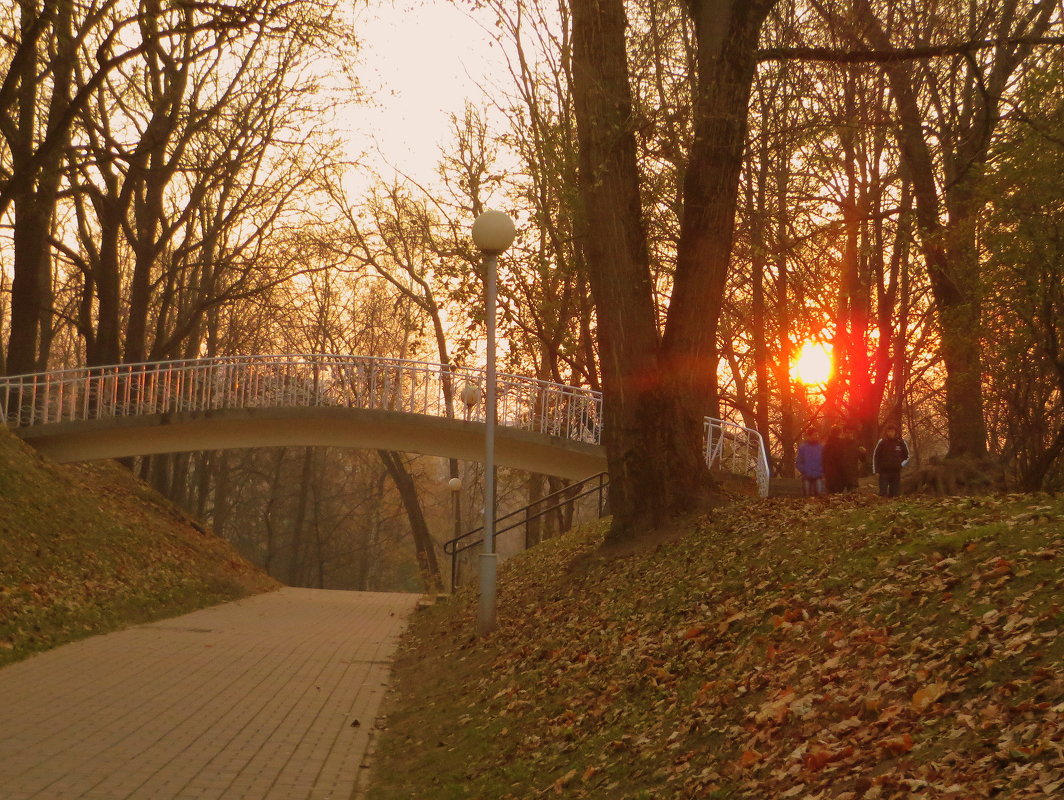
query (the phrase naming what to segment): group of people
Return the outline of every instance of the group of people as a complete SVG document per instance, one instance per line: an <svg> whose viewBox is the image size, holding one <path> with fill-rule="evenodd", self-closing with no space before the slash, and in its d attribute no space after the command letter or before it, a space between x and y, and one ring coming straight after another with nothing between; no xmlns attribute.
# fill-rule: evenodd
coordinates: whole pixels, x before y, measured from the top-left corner
<svg viewBox="0 0 1064 800"><path fill-rule="evenodd" d="M804 494L809 497L857 490L860 465L868 459L867 449L859 443L856 429L852 426L832 427L824 443L820 442L817 431L811 428L806 432L805 441L799 446L795 465L802 478ZM883 435L874 448L872 456L872 471L879 476L879 488L881 496L894 497L900 495L901 471L909 457L907 445L900 437L896 426L889 424L883 428Z"/></svg>

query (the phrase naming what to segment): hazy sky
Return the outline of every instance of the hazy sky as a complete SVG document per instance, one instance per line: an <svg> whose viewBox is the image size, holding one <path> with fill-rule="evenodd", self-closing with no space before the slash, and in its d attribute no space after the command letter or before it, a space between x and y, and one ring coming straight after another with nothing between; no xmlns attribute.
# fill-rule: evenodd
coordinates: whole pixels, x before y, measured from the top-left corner
<svg viewBox="0 0 1064 800"><path fill-rule="evenodd" d="M490 18L482 12L476 19L467 4L446 0L369 0L368 5L355 10L355 30L362 43L358 73L372 104L357 106L350 115L350 134L353 152L380 150L380 171L391 174L385 162L421 182L432 182L439 144L448 138L448 113L461 113L467 97L480 106L484 96L478 85L498 67L501 57L489 34Z"/></svg>

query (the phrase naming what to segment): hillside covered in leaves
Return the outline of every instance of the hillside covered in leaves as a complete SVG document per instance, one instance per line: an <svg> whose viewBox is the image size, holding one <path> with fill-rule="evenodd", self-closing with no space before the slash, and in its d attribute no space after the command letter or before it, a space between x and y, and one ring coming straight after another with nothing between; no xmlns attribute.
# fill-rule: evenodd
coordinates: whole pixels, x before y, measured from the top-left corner
<svg viewBox="0 0 1064 800"><path fill-rule="evenodd" d="M8 432L0 428L0 665L72 640L276 588L278 584L241 558L227 543L199 527L169 502L114 463L60 466L46 462Z"/></svg>
<svg viewBox="0 0 1064 800"><path fill-rule="evenodd" d="M500 579L500 629L485 640L475 639L476 596L469 591L417 614L401 648L370 798L837 798L1051 798L1064 796L1064 498L1013 495L971 498L882 500L868 496L812 502L794 499L738 503L645 552L607 559L596 554L604 529L601 525L540 546L505 564Z"/></svg>

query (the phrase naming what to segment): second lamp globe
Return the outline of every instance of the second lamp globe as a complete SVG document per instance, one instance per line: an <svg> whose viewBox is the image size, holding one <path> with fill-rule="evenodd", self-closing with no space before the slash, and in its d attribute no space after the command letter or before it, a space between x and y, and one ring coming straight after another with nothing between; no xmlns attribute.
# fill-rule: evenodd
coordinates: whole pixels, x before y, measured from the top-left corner
<svg viewBox="0 0 1064 800"><path fill-rule="evenodd" d="M476 218L472 226L472 237L478 249L486 253L500 253L507 249L513 241L516 235L516 227L511 218L502 212L494 210L486 210Z"/></svg>

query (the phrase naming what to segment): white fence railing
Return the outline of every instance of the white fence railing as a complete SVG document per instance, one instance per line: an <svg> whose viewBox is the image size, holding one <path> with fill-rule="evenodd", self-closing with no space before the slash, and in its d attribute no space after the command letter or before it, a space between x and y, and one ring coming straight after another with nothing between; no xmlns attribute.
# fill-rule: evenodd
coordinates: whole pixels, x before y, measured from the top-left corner
<svg viewBox="0 0 1064 800"><path fill-rule="evenodd" d="M10 429L133 416L243 408L340 407L393 411L478 421L484 420L485 370L409 360L316 354L298 355L235 356L72 369L0 378L0 418ZM497 424L599 445L601 433L601 393L517 375L499 374L497 378ZM759 433L741 426L706 418L706 456L709 466L756 478L763 495L768 493L768 465Z"/></svg>
<svg viewBox="0 0 1064 800"><path fill-rule="evenodd" d="M755 430L729 422L707 417L705 421L705 447L706 463L712 469L750 477L756 481L760 496L767 497L769 492L770 469L764 444L761 435Z"/></svg>

